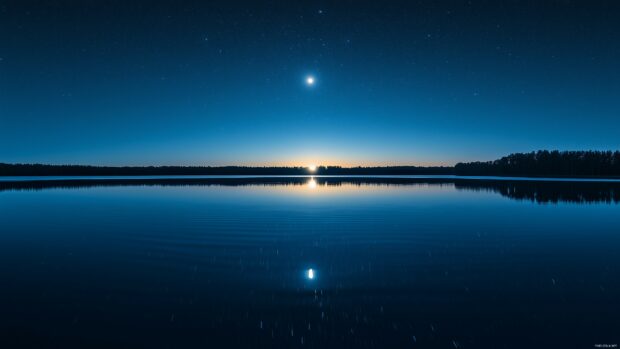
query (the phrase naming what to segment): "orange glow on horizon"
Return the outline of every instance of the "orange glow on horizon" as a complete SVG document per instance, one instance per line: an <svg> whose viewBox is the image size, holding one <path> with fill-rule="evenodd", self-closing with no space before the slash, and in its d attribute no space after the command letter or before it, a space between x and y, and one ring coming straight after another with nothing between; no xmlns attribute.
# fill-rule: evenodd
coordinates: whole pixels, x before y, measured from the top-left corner
<svg viewBox="0 0 620 349"><path fill-rule="evenodd" d="M454 166L454 163L444 162L416 161L388 161L384 162L345 160L325 160L321 161L309 159L310 160L278 161L267 161L263 162L255 161L247 162L241 161L222 164L206 164L209 166L238 166L261 167L295 167L306 168L313 172L320 167L331 167L331 166L347 168L360 167L378 167L401 166L417 166L421 167L432 166Z"/></svg>

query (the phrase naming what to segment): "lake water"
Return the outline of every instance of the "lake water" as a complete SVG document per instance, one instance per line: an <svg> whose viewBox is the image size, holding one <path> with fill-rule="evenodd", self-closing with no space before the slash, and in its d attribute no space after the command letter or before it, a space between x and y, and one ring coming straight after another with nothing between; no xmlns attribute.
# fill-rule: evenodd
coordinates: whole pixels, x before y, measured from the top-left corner
<svg viewBox="0 0 620 349"><path fill-rule="evenodd" d="M620 182L590 182L439 178L273 178L163 178L39 181L2 181L0 187L0 347L161 348L267 347L462 348L589 348L620 343Z"/></svg>

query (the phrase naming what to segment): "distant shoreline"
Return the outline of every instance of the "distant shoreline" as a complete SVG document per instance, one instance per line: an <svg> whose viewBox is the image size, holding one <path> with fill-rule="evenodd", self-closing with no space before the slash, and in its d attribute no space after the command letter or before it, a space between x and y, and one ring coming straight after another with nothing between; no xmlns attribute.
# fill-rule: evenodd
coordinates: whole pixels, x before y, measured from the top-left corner
<svg viewBox="0 0 620 349"><path fill-rule="evenodd" d="M193 166L123 167L64 165L18 164L0 164L0 176L193 176L237 176L241 175L262 176L272 176L276 175L285 176L334 175L454 175L454 167L429 167L407 166L372 167L354 167L348 168L336 166L319 166L314 171L306 167L256 167L234 166L211 167Z"/></svg>
<svg viewBox="0 0 620 349"><path fill-rule="evenodd" d="M261 180L284 179L332 178L339 179L416 179L416 178L427 179L464 180L529 180L537 181L544 180L598 180L620 180L620 176L548 176L526 175L467 175L445 174L374 174L354 175L340 174L336 175L314 174L290 175L248 174L204 175L87 175L4 175L0 174L0 182L7 182L14 178L17 181L110 181L173 180L226 180L230 179L235 180L252 179Z"/></svg>
<svg viewBox="0 0 620 349"><path fill-rule="evenodd" d="M0 176L193 176L241 176L245 175L258 176L301 176L322 175L345 176L367 176L433 175L513 177L554 178L620 178L620 151L553 151L541 150L536 152L511 154L497 160L481 162L458 163L454 166L377 166L361 167L319 166L315 168L305 167L270 167L224 166L217 167L205 166L125 166L121 167L105 166L26 164L12 164L0 163Z"/></svg>

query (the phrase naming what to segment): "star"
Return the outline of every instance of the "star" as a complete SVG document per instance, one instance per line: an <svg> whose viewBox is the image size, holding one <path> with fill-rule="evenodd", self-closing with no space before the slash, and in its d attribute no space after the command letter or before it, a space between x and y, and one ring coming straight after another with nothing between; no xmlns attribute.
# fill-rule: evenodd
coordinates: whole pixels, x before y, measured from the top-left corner
<svg viewBox="0 0 620 349"><path fill-rule="evenodd" d="M315 83L315 78L312 76L307 76L305 80L306 84L309 86L313 86Z"/></svg>

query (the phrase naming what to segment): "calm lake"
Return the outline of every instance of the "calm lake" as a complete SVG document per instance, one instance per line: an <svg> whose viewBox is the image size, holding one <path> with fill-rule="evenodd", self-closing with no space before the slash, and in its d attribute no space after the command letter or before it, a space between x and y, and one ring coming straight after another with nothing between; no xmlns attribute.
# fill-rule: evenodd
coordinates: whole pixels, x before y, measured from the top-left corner
<svg viewBox="0 0 620 349"><path fill-rule="evenodd" d="M0 181L0 347L105 348L316 347L409 348L588 348L620 342L620 182L461 179L449 177L349 178L338 177L204 178L176 178L108 179L93 180L61 178L51 181Z"/></svg>

